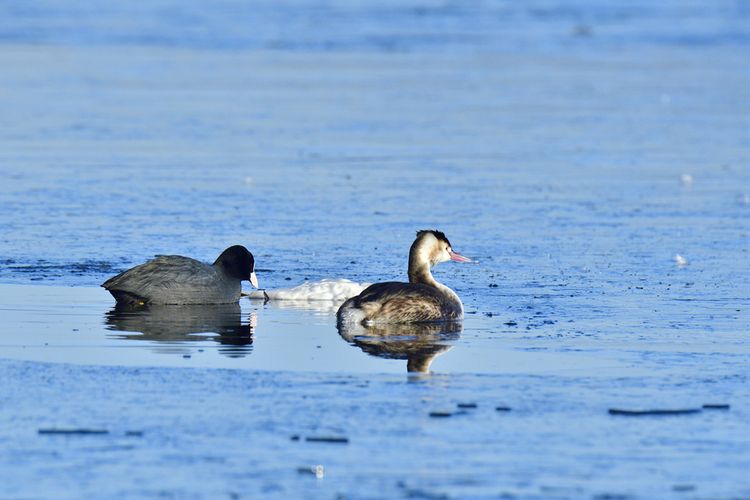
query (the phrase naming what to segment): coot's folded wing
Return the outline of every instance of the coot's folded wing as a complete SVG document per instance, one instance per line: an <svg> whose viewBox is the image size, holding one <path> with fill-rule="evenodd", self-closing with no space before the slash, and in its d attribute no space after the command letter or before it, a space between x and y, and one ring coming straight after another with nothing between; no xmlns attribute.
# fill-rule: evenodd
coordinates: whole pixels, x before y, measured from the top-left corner
<svg viewBox="0 0 750 500"><path fill-rule="evenodd" d="M180 286L197 287L205 287L210 285L215 276L211 266L190 258L179 256L159 256L154 259L123 272L104 282L102 286L108 290L124 292L141 297L149 297L156 291Z"/></svg>

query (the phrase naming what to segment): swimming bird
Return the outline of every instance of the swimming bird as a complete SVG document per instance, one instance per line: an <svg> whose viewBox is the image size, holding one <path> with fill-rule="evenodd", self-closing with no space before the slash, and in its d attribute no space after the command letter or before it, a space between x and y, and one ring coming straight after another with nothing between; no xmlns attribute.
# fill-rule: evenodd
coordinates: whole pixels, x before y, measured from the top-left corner
<svg viewBox="0 0 750 500"><path fill-rule="evenodd" d="M302 284L289 288L255 290L248 293L244 292L241 294L252 300L257 300L287 302L297 302L301 304L307 302L327 302L334 303L338 306L341 302L362 292L370 283L360 283L342 278L340 279L324 279L316 281L307 281Z"/></svg>
<svg viewBox="0 0 750 500"><path fill-rule="evenodd" d="M241 280L247 280L257 289L258 283L254 270L254 257L244 246L236 245L225 249L212 265L191 258L175 255L161 255L145 263L125 271L109 279L101 285L113 295L119 305L180 304L221 304L238 302L241 292Z"/></svg>
<svg viewBox="0 0 750 500"><path fill-rule="evenodd" d="M373 323L405 323L461 320L463 316L463 306L457 294L448 287L437 282L433 277L430 270L432 266L445 261L470 262L471 260L453 251L452 246L444 233L434 230L417 231L417 236L410 249L408 271L409 283L395 282L376 283L363 290L360 294L347 300L337 312L338 323L361 323L366 325Z"/></svg>

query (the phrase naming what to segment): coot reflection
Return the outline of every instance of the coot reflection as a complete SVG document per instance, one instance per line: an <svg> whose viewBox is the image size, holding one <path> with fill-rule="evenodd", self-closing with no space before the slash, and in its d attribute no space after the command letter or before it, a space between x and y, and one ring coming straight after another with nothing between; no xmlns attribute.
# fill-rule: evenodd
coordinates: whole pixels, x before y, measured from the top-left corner
<svg viewBox="0 0 750 500"><path fill-rule="evenodd" d="M427 373L434 358L452 348L451 342L459 338L462 331L462 321L454 322L386 324L373 324L366 326L359 324L345 324L339 323L338 328L340 334L347 342L358 347L368 354L379 357L390 359L407 359L407 372Z"/></svg>
<svg viewBox="0 0 750 500"><path fill-rule="evenodd" d="M197 342L215 341L223 346L218 352L230 357L242 357L252 352L253 334L256 316L252 315L243 321L239 304L234 304L178 306L180 305L137 307L117 306L106 314L105 321L108 329L113 331L134 332L114 336L117 338L161 342L168 344L182 344L188 342Z"/></svg>

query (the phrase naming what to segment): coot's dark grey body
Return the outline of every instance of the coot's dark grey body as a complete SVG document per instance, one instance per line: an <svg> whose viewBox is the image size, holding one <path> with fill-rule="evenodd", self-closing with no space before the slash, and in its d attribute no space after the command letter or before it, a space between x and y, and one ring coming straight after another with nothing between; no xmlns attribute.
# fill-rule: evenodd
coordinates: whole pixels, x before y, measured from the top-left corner
<svg viewBox="0 0 750 500"><path fill-rule="evenodd" d="M162 255L113 277L102 284L115 298L118 304L146 305L151 304L220 304L237 302L241 295L241 280L248 280L257 287L254 271L254 257L245 247L237 245L225 250L213 264L207 264L191 258L174 255Z"/></svg>

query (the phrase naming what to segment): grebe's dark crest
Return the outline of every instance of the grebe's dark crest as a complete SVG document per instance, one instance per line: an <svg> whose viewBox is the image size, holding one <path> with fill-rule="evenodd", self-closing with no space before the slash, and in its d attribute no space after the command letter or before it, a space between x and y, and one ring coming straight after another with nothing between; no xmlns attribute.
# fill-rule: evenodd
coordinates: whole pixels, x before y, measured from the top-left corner
<svg viewBox="0 0 750 500"><path fill-rule="evenodd" d="M449 244L450 246L450 243L446 236L443 232L436 230L418 230L416 233L417 238L424 235L424 234L429 233L433 234L438 240L442 240Z"/></svg>

